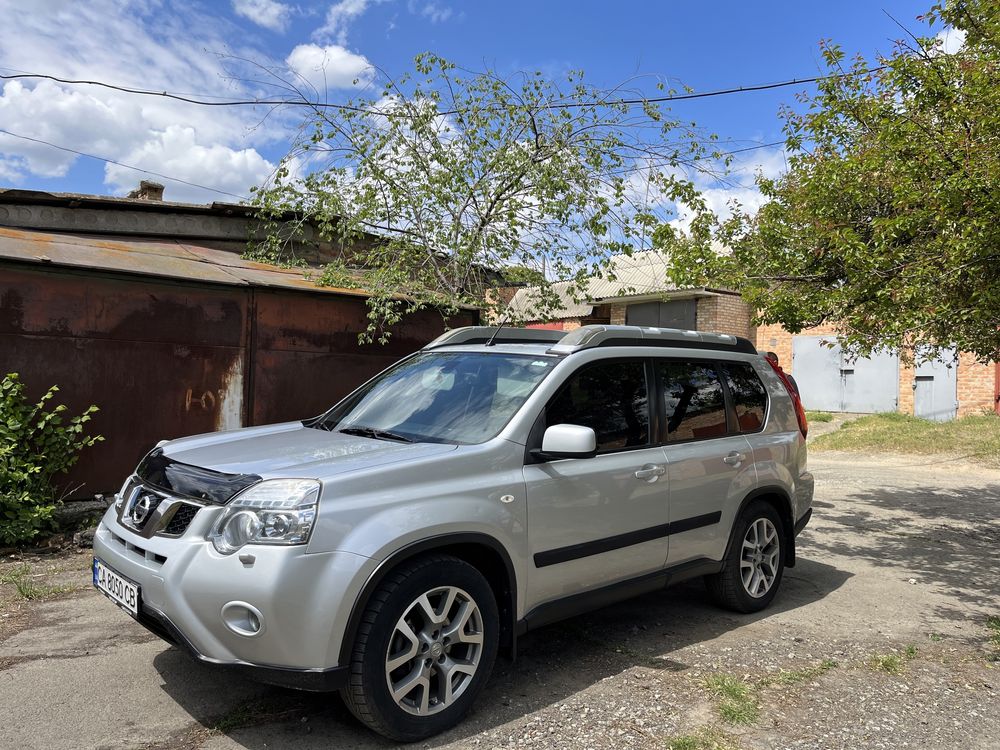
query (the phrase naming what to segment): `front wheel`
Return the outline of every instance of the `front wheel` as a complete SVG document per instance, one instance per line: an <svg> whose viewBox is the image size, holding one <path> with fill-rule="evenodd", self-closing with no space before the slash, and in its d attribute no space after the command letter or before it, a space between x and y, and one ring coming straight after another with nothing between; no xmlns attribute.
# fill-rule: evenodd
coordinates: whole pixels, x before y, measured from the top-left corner
<svg viewBox="0 0 1000 750"><path fill-rule="evenodd" d="M458 723L471 706L490 674L497 653L499 624L497 604L490 585L478 570L461 560L447 555L433 555L410 562L391 572L371 597L360 626L352 657L350 683L344 691L345 702L354 715L372 729L396 741L411 742L436 734Z"/></svg>
<svg viewBox="0 0 1000 750"><path fill-rule="evenodd" d="M723 570L717 574L706 576L706 586L717 603L726 608L745 613L756 612L768 606L776 594L782 578L784 567L784 530L782 520L773 505L763 501L754 501L744 510L734 526L733 537Z"/></svg>

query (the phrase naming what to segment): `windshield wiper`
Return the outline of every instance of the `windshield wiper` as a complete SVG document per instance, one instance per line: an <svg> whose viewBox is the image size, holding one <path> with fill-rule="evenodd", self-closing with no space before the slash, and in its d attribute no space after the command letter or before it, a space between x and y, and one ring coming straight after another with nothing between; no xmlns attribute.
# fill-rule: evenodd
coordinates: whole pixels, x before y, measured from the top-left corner
<svg viewBox="0 0 1000 750"><path fill-rule="evenodd" d="M415 442L410 438L390 431L361 426L349 426L336 431L343 434L354 435L377 439L384 439L410 443Z"/></svg>

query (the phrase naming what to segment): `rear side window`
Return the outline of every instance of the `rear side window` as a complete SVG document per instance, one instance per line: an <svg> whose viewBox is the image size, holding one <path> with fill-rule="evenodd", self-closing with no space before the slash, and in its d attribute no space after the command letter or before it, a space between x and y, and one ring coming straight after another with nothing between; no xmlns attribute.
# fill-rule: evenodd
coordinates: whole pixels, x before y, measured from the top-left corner
<svg viewBox="0 0 1000 750"><path fill-rule="evenodd" d="M763 426L767 407L767 396L765 388L756 372L749 363L730 362L723 365L723 372L733 401L739 432L743 433L759 431Z"/></svg>
<svg viewBox="0 0 1000 750"><path fill-rule="evenodd" d="M573 424L592 428L596 432L598 453L649 445L649 423L648 396L644 364L640 361L619 361L590 365L575 373L546 409L546 426L558 424Z"/></svg>
<svg viewBox="0 0 1000 750"><path fill-rule="evenodd" d="M674 361L658 361L656 365L663 391L668 443L725 436L727 432L727 419L724 392L719 375L714 367L705 363Z"/></svg>

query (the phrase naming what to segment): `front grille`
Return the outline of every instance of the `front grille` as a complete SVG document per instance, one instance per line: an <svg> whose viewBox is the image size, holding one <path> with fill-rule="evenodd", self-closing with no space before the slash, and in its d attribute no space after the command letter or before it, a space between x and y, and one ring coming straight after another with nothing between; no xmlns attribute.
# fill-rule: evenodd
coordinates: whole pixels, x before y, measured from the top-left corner
<svg viewBox="0 0 1000 750"><path fill-rule="evenodd" d="M167 525L161 533L172 536L180 536L185 532L199 510L199 506L184 503L180 503Z"/></svg>
<svg viewBox="0 0 1000 750"><path fill-rule="evenodd" d="M129 484L118 517L120 524L126 528L147 538L157 535L176 537L180 536L187 530L202 504L174 497L136 481Z"/></svg>

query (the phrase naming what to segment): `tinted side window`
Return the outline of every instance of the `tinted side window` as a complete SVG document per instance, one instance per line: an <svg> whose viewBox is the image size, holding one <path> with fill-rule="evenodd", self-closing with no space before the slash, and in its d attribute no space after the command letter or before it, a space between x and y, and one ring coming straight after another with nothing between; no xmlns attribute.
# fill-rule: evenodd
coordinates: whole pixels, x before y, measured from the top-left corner
<svg viewBox="0 0 1000 750"><path fill-rule="evenodd" d="M641 361L625 362L613 362L591 365L574 374L546 410L546 426L565 423L591 427L597 435L597 451L604 452L649 444L649 426L648 397L644 365Z"/></svg>
<svg viewBox="0 0 1000 750"><path fill-rule="evenodd" d="M722 368L733 400L739 432L755 432L763 427L767 405L767 396L765 388L758 375L749 363L725 363Z"/></svg>
<svg viewBox="0 0 1000 750"><path fill-rule="evenodd" d="M663 390L668 441L673 442L725 436L727 432L726 407L722 384L715 368L707 364L676 361L658 361L657 365Z"/></svg>

